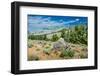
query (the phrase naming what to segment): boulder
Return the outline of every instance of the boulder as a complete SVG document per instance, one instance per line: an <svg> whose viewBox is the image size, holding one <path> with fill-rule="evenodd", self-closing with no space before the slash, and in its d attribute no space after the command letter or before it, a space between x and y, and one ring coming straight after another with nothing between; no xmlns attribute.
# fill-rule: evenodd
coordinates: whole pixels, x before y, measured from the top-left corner
<svg viewBox="0 0 100 76"><path fill-rule="evenodd" d="M53 43L53 49L57 50L61 50L62 48L66 49L68 47L66 41L62 38L59 39L59 40Z"/></svg>

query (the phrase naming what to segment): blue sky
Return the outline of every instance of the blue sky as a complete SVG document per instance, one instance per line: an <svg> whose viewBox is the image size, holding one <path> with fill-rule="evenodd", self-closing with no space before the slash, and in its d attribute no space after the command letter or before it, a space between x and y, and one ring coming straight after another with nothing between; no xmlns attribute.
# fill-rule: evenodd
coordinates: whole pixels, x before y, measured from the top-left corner
<svg viewBox="0 0 100 76"><path fill-rule="evenodd" d="M35 31L40 29L41 31L41 28L48 27L62 26L68 26L71 25L69 26L81 24L86 24L86 26L88 22L88 18L87 17L83 17L71 16L58 16L44 15L28 15L28 30L31 32L35 30Z"/></svg>

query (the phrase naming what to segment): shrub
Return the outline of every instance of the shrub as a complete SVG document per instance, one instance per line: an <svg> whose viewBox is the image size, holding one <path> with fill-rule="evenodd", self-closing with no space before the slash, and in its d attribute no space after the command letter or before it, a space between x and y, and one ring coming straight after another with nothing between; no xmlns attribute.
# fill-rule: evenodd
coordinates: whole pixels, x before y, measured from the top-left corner
<svg viewBox="0 0 100 76"><path fill-rule="evenodd" d="M36 51L40 51L39 47L38 49L37 47Z"/></svg>
<svg viewBox="0 0 100 76"><path fill-rule="evenodd" d="M62 29L61 32L61 37L64 38L66 30L67 29Z"/></svg>
<svg viewBox="0 0 100 76"><path fill-rule="evenodd" d="M28 60L30 61L35 60L39 60L39 57L37 56L31 56L33 55L29 56Z"/></svg>
<svg viewBox="0 0 100 76"><path fill-rule="evenodd" d="M74 56L75 52L73 50L67 49L65 50L63 50L60 56L66 58L72 58Z"/></svg>
<svg viewBox="0 0 100 76"><path fill-rule="evenodd" d="M48 47L45 47L44 51L43 49L44 53L45 53L49 55L51 51L51 47L47 46Z"/></svg>
<svg viewBox="0 0 100 76"><path fill-rule="evenodd" d="M87 45L88 40L87 42L88 39L87 38L88 35L87 26L83 25L77 25L77 26L70 28L69 29L68 33L67 34L63 34L65 35L63 36L66 41L69 42L79 44L83 44Z"/></svg>
<svg viewBox="0 0 100 76"><path fill-rule="evenodd" d="M52 41L57 41L59 38L55 33L52 37Z"/></svg>
<svg viewBox="0 0 100 76"><path fill-rule="evenodd" d="M70 33L68 32L64 34L64 37L63 37L66 42L70 42L69 41L70 36L69 38Z"/></svg>

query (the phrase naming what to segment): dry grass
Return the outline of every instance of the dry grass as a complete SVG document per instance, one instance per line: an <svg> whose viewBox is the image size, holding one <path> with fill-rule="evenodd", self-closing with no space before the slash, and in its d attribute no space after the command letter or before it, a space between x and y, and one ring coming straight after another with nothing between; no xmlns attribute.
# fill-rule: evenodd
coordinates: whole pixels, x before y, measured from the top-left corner
<svg viewBox="0 0 100 76"><path fill-rule="evenodd" d="M39 43L39 41L35 41L37 40L34 41L30 43L33 43L31 48L28 48L28 59L29 61L36 60L51 60L66 59L78 59L87 58L88 56L87 50L88 51L86 46L73 44L70 43L68 44L70 49L73 51L74 51L74 53L69 51L68 53L67 51L65 56L61 56L63 50L59 51L52 49L52 42L50 42L42 41L44 42L40 41L43 43Z"/></svg>

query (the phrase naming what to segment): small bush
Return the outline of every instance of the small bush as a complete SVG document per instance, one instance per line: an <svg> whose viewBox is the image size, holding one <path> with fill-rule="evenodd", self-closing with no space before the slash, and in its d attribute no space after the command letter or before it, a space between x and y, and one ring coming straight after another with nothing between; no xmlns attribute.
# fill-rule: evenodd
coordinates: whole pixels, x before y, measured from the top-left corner
<svg viewBox="0 0 100 76"><path fill-rule="evenodd" d="M75 27L71 28L70 27L68 33L62 33L62 37L64 38L66 42L70 42L76 44L83 44L87 45L88 41L88 27L83 25L76 25Z"/></svg>
<svg viewBox="0 0 100 76"><path fill-rule="evenodd" d="M38 49L37 47L36 51L40 51L39 47Z"/></svg>
<svg viewBox="0 0 100 76"><path fill-rule="evenodd" d="M67 50L63 50L60 56L66 58L72 58L74 56L75 52L73 50L65 49Z"/></svg>
<svg viewBox="0 0 100 76"><path fill-rule="evenodd" d="M31 56L33 55L29 56L28 60L30 61L35 60L39 60L39 57L37 56Z"/></svg>
<svg viewBox="0 0 100 76"><path fill-rule="evenodd" d="M44 51L43 49L44 53L45 53L49 55L51 51L51 47L47 46L48 47L45 47Z"/></svg>
<svg viewBox="0 0 100 76"><path fill-rule="evenodd" d="M60 38L56 35L58 34L54 34L52 37L52 41L56 41Z"/></svg>
<svg viewBox="0 0 100 76"><path fill-rule="evenodd" d="M51 44L48 45L51 46Z"/></svg>

